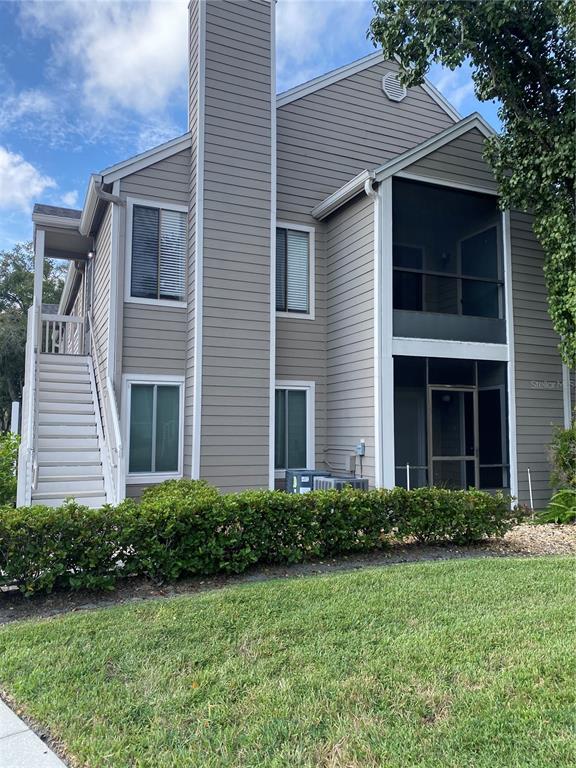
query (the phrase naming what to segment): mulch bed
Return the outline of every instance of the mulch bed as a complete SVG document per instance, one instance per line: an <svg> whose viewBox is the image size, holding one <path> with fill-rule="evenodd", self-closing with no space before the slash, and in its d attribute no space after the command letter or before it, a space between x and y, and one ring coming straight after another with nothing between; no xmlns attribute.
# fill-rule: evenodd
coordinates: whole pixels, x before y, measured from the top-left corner
<svg viewBox="0 0 576 768"><path fill-rule="evenodd" d="M369 554L313 561L291 566L273 566L255 569L241 575L185 578L170 584L159 584L143 579L125 579L111 592L58 592L26 598L16 591L0 591L0 624L31 618L48 618L67 612L100 608L105 606L207 591L232 585L273 579L315 575L403 563L480 557L515 556L576 555L576 525L537 525L523 524L513 529L501 539L487 540L471 546L457 546L450 544L427 546L409 542Z"/></svg>

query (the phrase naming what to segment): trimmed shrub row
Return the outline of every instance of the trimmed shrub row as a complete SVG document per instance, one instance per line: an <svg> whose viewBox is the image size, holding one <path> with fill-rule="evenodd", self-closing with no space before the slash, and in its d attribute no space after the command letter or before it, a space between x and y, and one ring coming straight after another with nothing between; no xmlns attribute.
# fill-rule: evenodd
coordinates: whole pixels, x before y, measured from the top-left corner
<svg viewBox="0 0 576 768"><path fill-rule="evenodd" d="M117 506L93 510L70 501L60 507L1 508L0 513L0 581L17 584L24 593L49 592L55 587L100 589L113 587L118 577L138 575L165 581L192 574L239 573L256 564L294 563L313 558L372 551L393 540L412 537L421 542L450 541L461 544L505 533L523 514L519 509L511 510L509 497L476 491L453 491L433 488L360 491L351 490L314 492L304 495L292 495L277 491L253 491L224 495L200 481L170 481L146 491L139 503L129 499Z"/></svg>

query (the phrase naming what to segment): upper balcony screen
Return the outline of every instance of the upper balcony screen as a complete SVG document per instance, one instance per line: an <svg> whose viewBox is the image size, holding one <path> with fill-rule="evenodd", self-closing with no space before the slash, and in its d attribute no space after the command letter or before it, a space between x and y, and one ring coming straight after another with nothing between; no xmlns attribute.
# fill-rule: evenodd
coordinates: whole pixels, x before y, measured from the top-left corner
<svg viewBox="0 0 576 768"><path fill-rule="evenodd" d="M396 178L393 185L393 264L394 268L393 291L394 309L498 319L504 318L503 275L500 216L496 197L445 187Z"/></svg>

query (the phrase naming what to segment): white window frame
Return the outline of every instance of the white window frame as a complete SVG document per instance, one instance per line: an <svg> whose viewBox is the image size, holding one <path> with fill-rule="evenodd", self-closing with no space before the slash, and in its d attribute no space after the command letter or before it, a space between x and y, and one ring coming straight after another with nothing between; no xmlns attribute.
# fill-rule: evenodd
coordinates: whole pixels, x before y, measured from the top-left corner
<svg viewBox="0 0 576 768"><path fill-rule="evenodd" d="M135 484L160 483L166 480L182 478L183 474L184 413L184 387L185 377L176 375L163 375L140 373L134 374L124 374L122 378L122 410L121 425L125 448L126 458L126 484ZM178 453L178 470L174 472L147 472L129 473L130 459L129 453L130 447L130 423L131 401L131 388L133 384L152 384L178 386L179 390L179 430Z"/></svg>
<svg viewBox="0 0 576 768"><path fill-rule="evenodd" d="M286 311L276 311L276 317L289 318L293 320L315 320L315 227L306 225L283 221L276 221L276 228L288 229L306 232L309 234L309 274L308 297L309 311L305 313ZM276 250L275 248L274 277L276 274Z"/></svg>
<svg viewBox="0 0 576 768"><path fill-rule="evenodd" d="M306 469L315 469L315 381L276 380L275 385L275 390L285 390L306 391ZM275 414L274 416L274 437L270 446L272 461L275 465ZM280 479L285 478L286 469L275 469L275 478Z"/></svg>
<svg viewBox="0 0 576 768"><path fill-rule="evenodd" d="M158 200L128 197L126 201L126 231L124 301L128 303L142 304L156 306L186 308L187 301L133 297L131 291L132 247L133 219L133 212L134 206L141 206L175 212L188 213L188 206L172 203L165 203ZM184 295L187 295L187 257L185 259Z"/></svg>

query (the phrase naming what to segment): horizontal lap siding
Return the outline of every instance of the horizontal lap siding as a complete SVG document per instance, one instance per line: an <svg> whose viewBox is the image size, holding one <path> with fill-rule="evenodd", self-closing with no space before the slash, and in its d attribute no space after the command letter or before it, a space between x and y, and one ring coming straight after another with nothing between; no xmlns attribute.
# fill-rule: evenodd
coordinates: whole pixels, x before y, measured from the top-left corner
<svg viewBox="0 0 576 768"><path fill-rule="evenodd" d="M111 237L112 205L108 205L106 212L102 220L95 242L94 281L92 314L96 353L100 374L100 378L103 382L107 375L107 364L109 340L110 320L109 316L110 304L111 276L111 250L112 246Z"/></svg>
<svg viewBox="0 0 576 768"><path fill-rule="evenodd" d="M152 200L168 204L189 205L190 150L184 150L176 154L126 177L121 180L121 195Z"/></svg>
<svg viewBox="0 0 576 768"><path fill-rule="evenodd" d="M366 455L364 459L364 473L374 485L374 281L374 205L370 198L363 196L341 210L330 219L327 237L327 424L326 450L328 460L335 468L344 469L346 456L362 438L366 441ZM343 323L341 317L345 314L348 319Z"/></svg>
<svg viewBox="0 0 576 768"><path fill-rule="evenodd" d="M122 368L124 373L145 372L163 374L182 374L186 371L187 316L185 308L132 302L124 302ZM154 201L166 204L189 205L190 150L185 150L121 180L120 196ZM131 257L124 247L125 267ZM185 445L189 436L185 435Z"/></svg>
<svg viewBox="0 0 576 768"><path fill-rule="evenodd" d="M186 370L187 317L185 308L165 306L124 301L122 323L122 352L121 367L122 373L142 373L162 375L183 375ZM166 205L189 205L190 150L184 150L120 180L120 194L124 199L130 197ZM119 279L122 280L132 254L126 253L126 209L122 208L120 228L120 266ZM145 486L126 485L127 496L139 495ZM184 446L191 441L185 425Z"/></svg>
<svg viewBox="0 0 576 768"><path fill-rule="evenodd" d="M277 109L277 149L278 167L277 190L277 215L279 220L316 226L316 304L315 321L278 317L276 337L276 378L316 381L316 463L321 465L325 458L326 440L326 399L327 341L326 310L327 297L326 280L326 225L313 219L310 212L316 205L362 170L375 167L422 142L453 124L451 118L419 87L409 89L406 100L399 103L389 101L382 91L382 76L398 68L391 62L382 62ZM332 328L333 343L337 343L338 321L334 316ZM333 303L334 310L338 316L337 303Z"/></svg>
<svg viewBox="0 0 576 768"><path fill-rule="evenodd" d="M550 465L548 457L549 444L555 427L563 424L562 366L558 350L558 338L553 329L547 310L547 295L543 271L544 255L532 231L531 219L528 215L512 212L511 219L513 297L515 344L517 442L519 497L521 503L529 503L527 469L531 470L535 508L542 508L550 498ZM539 382L550 382L553 389L539 388Z"/></svg>
<svg viewBox="0 0 576 768"><path fill-rule="evenodd" d="M206 3L206 58L204 192L202 425L201 434L201 477L227 491L250 487L268 487L269 458L271 153L271 18L269 1L252 0L248 2ZM231 50L223 47L223 38L234 32Z"/></svg>
<svg viewBox="0 0 576 768"><path fill-rule="evenodd" d="M455 139L436 151L431 153L405 169L408 172L419 176L428 177L432 182L436 179L475 186L497 192L497 186L492 171L482 157L485 139L483 135L475 128Z"/></svg>
<svg viewBox="0 0 576 768"><path fill-rule="evenodd" d="M185 371L186 357L186 310L182 308L158 307L140 304L126 303L124 310L124 328L123 369L124 373L135 373L142 372L183 375Z"/></svg>

